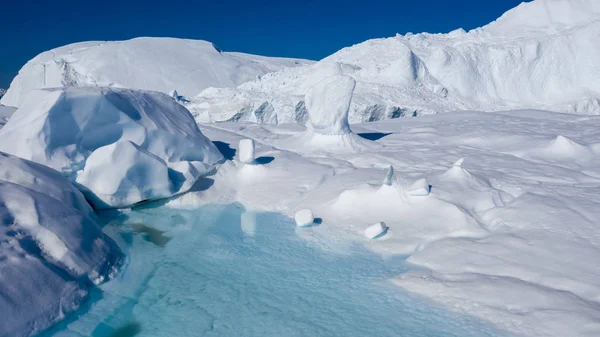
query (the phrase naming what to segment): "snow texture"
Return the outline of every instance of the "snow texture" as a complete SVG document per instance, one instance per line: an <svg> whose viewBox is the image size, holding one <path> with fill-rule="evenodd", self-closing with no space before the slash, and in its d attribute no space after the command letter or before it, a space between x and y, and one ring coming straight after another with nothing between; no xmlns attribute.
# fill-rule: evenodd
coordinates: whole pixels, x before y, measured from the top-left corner
<svg viewBox="0 0 600 337"><path fill-rule="evenodd" d="M48 89L32 91L26 103L17 110L7 124L0 131L0 150L56 169L78 185L97 208L124 207L143 201L164 198L189 190L196 180L212 170L223 157L213 144L201 133L188 111L164 93L122 89L89 87L81 88Z"/></svg>
<svg viewBox="0 0 600 337"><path fill-rule="evenodd" d="M87 294L89 289L114 274L122 258L119 248L104 234L95 220L95 215L81 193L57 172L47 167L2 153L0 153L0 215L3 224L0 230L0 309L3 318L0 324L0 336L28 336L38 333L76 309Z"/></svg>
<svg viewBox="0 0 600 337"><path fill-rule="evenodd" d="M168 93L175 89L183 96L192 96L209 87L235 87L244 82L259 78L265 74L286 67L290 67L312 63L304 60L266 57L247 54L222 52L208 41L168 38L151 38L145 37L122 41L94 41L71 44L43 52L24 65L12 82L5 95L0 102L5 105L20 107L31 90L42 88L96 86L152 90Z"/></svg>
<svg viewBox="0 0 600 337"><path fill-rule="evenodd" d="M306 90L315 83L332 75L347 74L357 80L356 89L349 114L350 123L355 123L456 110L473 110L496 111L519 108L533 108L588 115L600 114L600 83L596 80L600 67L596 57L600 52L600 45L588 42L600 39L600 3L596 0L537 0L519 5L488 25L466 32L460 29L444 34L423 33L369 40L341 50L315 64L281 70L243 84L236 89L207 89L194 98L187 106L199 122L238 120L256 122L282 123L297 122L303 124L306 120ZM265 111L277 117L267 120L256 118Z"/></svg>

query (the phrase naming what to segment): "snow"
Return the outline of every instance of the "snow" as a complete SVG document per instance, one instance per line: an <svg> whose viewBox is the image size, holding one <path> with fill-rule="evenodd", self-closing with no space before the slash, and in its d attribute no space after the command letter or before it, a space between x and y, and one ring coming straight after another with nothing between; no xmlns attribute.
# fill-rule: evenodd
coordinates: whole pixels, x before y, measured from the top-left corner
<svg viewBox="0 0 600 337"><path fill-rule="evenodd" d="M370 239L374 239L386 232L388 228L385 224L384 222L379 222L373 225L372 225L365 229L364 233L365 237L369 238Z"/></svg>
<svg viewBox="0 0 600 337"><path fill-rule="evenodd" d="M348 122L348 112L353 93L356 83L352 77L339 75L329 77L312 86L306 95L306 108L309 116L307 128L316 133L328 135L342 135L350 132L350 128Z"/></svg>
<svg viewBox="0 0 600 337"><path fill-rule="evenodd" d="M12 115L16 109L17 108L12 107L8 107L3 105L0 105L0 128L1 128L5 125L8 120Z"/></svg>
<svg viewBox="0 0 600 337"><path fill-rule="evenodd" d="M426 196L429 194L430 190L430 186L428 180L424 178L422 178L417 180L409 187L407 191L409 195L414 196Z"/></svg>
<svg viewBox="0 0 600 337"><path fill-rule="evenodd" d="M241 139L238 146L239 152L239 158L240 162L245 163L245 164L254 162L255 158L255 147L254 140L252 139Z"/></svg>
<svg viewBox="0 0 600 337"><path fill-rule="evenodd" d="M5 105L19 107L23 104L29 92L35 89L67 86L72 87L90 86L132 88L158 91L168 93L175 89L183 96L192 96L209 87L235 87L241 83L259 78L265 74L286 67L291 67L312 63L306 60L265 57L247 54L222 52L208 41L170 38L151 38L145 37L122 41L94 41L71 44L43 52L23 66L0 102Z"/></svg>
<svg viewBox="0 0 600 337"><path fill-rule="evenodd" d="M122 259L121 252L114 242L102 233L91 208L86 202L82 194L56 171L38 164L0 153L0 214L3 224L0 234L0 285L0 310L3 314L0 336L26 336L36 334L77 309L94 283L98 284L114 274Z"/></svg>
<svg viewBox="0 0 600 337"><path fill-rule="evenodd" d="M308 226L314 223L314 217L313 212L309 209L307 209L297 210L294 216L295 221L297 226L302 227Z"/></svg>
<svg viewBox="0 0 600 337"><path fill-rule="evenodd" d="M164 93L123 89L86 87L82 88L48 89L32 91L26 103L17 110L9 121L0 131L0 150L54 168L77 184L97 208L124 207L143 201L169 197L189 190L198 179L211 171L222 158L218 150L200 131L187 110Z"/></svg>
<svg viewBox="0 0 600 337"><path fill-rule="evenodd" d="M234 161L224 162L211 177L211 188L182 195L167 202L167 207L193 209L208 203L241 203L249 212L274 211L293 217L297 210L310 209L322 219L321 223L306 230L298 227L296 235L324 250L348 255L348 246L358 242L383 257L403 255L417 268L391 277L398 286L439 303L449 310L483 319L510 333L527 336L594 336L600 333L598 302L600 298L599 273L593 262L600 255L599 232L595 219L600 218L597 189L600 185L598 128L600 119L594 116L582 116L535 110L517 110L485 113L476 111L452 112L393 121L352 124L354 135L374 145L365 151L341 151L309 150L304 146L280 146L288 140L306 133L308 128L295 124L269 125L237 122L202 125L203 132L213 140L227 144L238 144L240 139L254 139L257 153L273 159L260 165L242 165ZM383 221L390 230L376 240L365 239L365 228ZM260 232L261 224L244 225L248 233ZM553 148L553 156L539 149ZM415 194L412 187L418 187L421 193Z"/></svg>
<svg viewBox="0 0 600 337"><path fill-rule="evenodd" d="M369 40L343 49L314 64L280 70L266 75L257 80L247 82L234 89L207 89L194 98L186 105L199 122L233 120L260 122L254 115L267 109L278 118L271 118L268 123L305 123L305 96L309 87L324 78L343 74L351 76L356 80L356 88L349 113L350 122L355 123L456 110L472 110L494 111L529 108L588 115L600 115L600 84L596 79L600 71L600 66L596 61L600 46L588 43L600 38L600 6L596 0L537 0L519 5L488 25L470 31L458 30L445 34L423 33Z"/></svg>

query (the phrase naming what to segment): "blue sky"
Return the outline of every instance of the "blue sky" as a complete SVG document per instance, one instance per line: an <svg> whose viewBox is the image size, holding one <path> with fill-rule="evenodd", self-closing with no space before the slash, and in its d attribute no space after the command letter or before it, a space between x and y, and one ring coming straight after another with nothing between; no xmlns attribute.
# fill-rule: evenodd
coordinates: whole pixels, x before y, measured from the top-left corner
<svg viewBox="0 0 600 337"><path fill-rule="evenodd" d="M38 0L9 0L0 5L0 88L7 87L22 65L42 51L70 43L91 40L119 40L142 36L165 36L209 40L225 51L237 51L272 56L298 57L318 60L342 48L371 38L392 36L397 33L416 32L446 32L461 27L467 30L486 24L521 2L521 0L313 0L291 1L257 0L198 0L194 1L166 0L157 1L69 0L56 1Z"/></svg>

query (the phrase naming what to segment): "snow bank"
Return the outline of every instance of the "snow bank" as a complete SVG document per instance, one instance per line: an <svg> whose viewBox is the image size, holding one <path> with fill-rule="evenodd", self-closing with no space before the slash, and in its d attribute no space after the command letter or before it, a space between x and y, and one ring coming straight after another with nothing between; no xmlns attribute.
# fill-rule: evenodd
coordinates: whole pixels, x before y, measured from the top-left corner
<svg viewBox="0 0 600 337"><path fill-rule="evenodd" d="M206 41L169 38L149 38L145 37L124 41L85 42L72 44L53 49L40 54L26 64L12 82L1 102L5 105L19 107L23 104L26 96L32 89L72 86L76 87L87 86L116 87L151 90L167 93L175 89L183 96L195 95L204 89L210 87L234 87L244 82L258 78L265 74L282 68L308 64L305 60L265 57L239 53L229 53L220 51L211 43Z"/></svg>
<svg viewBox="0 0 600 337"><path fill-rule="evenodd" d="M163 198L187 191L197 179L213 169L222 158L220 152L200 131L187 110L165 94L122 89L89 87L85 88L48 89L32 91L26 103L18 109L8 123L0 131L0 150L49 166L61 172L72 181L76 181L96 207L125 207L141 201Z"/></svg>
<svg viewBox="0 0 600 337"><path fill-rule="evenodd" d="M0 215L3 225L0 229L0 310L3 314L0 330L0 336L28 336L38 333L77 308L93 283L99 283L113 275L121 259L121 252L111 239L105 236L94 218L93 212L81 193L56 171L38 164L0 153Z"/></svg>
<svg viewBox="0 0 600 337"><path fill-rule="evenodd" d="M261 122L252 116L268 107L278 122L305 122L305 95L307 86L333 74L345 74L357 79L356 89L349 114L350 122L354 123L455 110L475 110L494 111L519 108L542 108L556 111L583 114L600 114L600 84L596 79L600 69L596 56L600 51L600 45L588 43L600 39L600 6L596 0L537 0L519 5L488 25L468 32L458 30L445 34L410 34L381 39L373 39L341 50L315 64L281 70L264 76L259 80L245 83L236 89L208 90L201 93L187 105L198 121L242 120Z"/></svg>

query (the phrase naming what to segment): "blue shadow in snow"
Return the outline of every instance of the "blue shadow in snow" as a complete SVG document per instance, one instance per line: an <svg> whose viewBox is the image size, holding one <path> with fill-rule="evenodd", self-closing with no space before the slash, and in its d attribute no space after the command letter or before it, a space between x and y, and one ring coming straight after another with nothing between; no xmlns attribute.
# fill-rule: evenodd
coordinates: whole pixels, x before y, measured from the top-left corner
<svg viewBox="0 0 600 337"><path fill-rule="evenodd" d="M222 154L226 160L233 160L237 151L233 148L231 148L229 143L224 142L220 141L213 141L213 143Z"/></svg>
<svg viewBox="0 0 600 337"><path fill-rule="evenodd" d="M390 133L373 132L371 133L358 133L358 137L359 136L365 139L373 141L376 141L385 137L393 133Z"/></svg>

